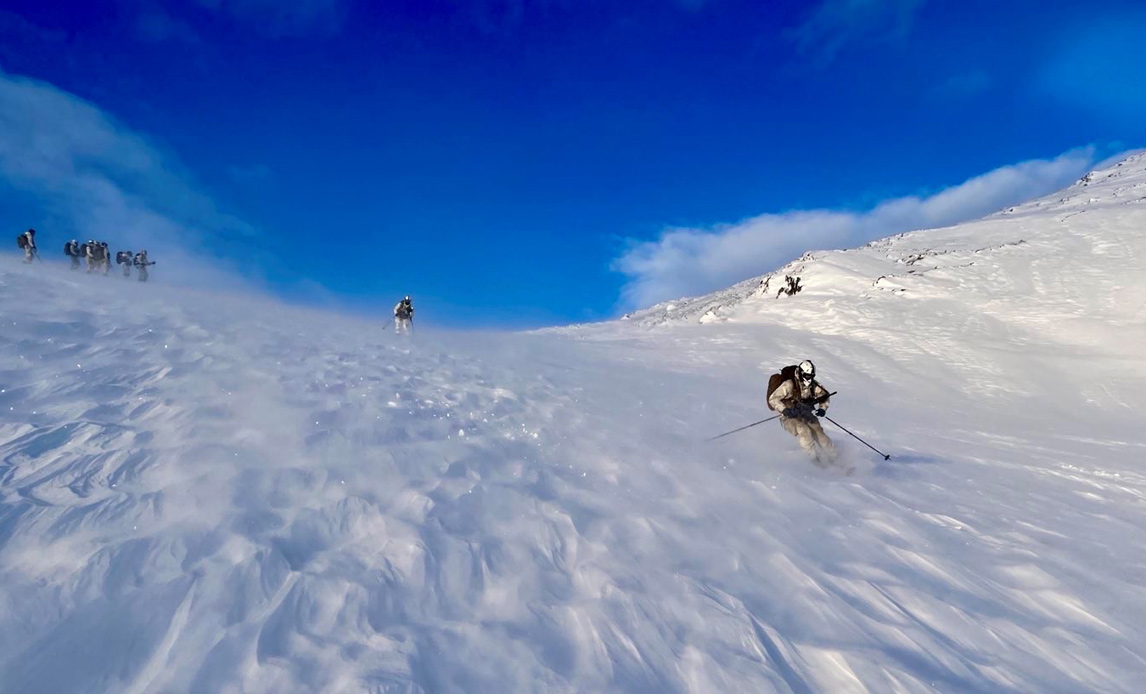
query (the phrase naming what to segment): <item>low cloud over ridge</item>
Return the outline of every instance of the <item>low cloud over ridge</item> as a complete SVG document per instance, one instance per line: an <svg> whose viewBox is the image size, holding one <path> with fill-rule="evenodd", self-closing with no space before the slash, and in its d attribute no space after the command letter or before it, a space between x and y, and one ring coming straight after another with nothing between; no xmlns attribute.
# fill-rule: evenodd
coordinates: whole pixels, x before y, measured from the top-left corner
<svg viewBox="0 0 1146 694"><path fill-rule="evenodd" d="M629 277L620 297L625 308L645 307L665 300L713 291L754 276L764 274L810 250L854 247L886 236L907 231L946 226L974 219L1010 206L1061 189L1086 173L1095 163L1095 150L1089 147L1068 151L1051 160L1033 160L998 168L927 197L909 196L887 200L866 211L802 210L762 215L738 222L706 228L668 228L656 241L636 242L614 262L613 268Z"/></svg>

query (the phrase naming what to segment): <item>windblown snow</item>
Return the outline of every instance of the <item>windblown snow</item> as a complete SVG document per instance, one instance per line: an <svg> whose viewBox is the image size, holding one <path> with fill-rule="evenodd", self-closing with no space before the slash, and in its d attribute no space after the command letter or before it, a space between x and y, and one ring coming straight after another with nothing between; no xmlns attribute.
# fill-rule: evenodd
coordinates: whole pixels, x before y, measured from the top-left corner
<svg viewBox="0 0 1146 694"><path fill-rule="evenodd" d="M0 691L25 693L324 692L358 693L661 692L1142 692L1146 687L1146 160L1141 155L1095 173L1062 193L970 224L897 236L852 251L811 253L776 273L713 295L655 307L624 321L523 334L420 334L407 341L392 336L384 307L375 321L317 313L256 298L181 292L166 286L69 273L62 263L28 267L7 256L0 271ZM838 429L827 428L842 452L840 464L821 470L772 422L708 444L704 438L767 417L762 393L769 372L807 356L833 391L831 417L893 457L887 462ZM785 274L802 277L801 293L775 298Z"/></svg>

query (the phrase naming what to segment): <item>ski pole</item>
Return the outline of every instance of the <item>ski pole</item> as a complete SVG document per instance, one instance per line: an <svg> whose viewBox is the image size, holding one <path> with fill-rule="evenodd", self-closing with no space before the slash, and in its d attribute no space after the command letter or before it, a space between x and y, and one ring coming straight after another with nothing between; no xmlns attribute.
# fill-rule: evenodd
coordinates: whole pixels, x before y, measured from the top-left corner
<svg viewBox="0 0 1146 694"><path fill-rule="evenodd" d="M865 445L866 446L880 455L886 460L890 460L890 455L885 454L874 447L849 430L825 415L824 418L835 425L848 434Z"/></svg>
<svg viewBox="0 0 1146 694"><path fill-rule="evenodd" d="M705 440L707 442L715 440L729 435L758 425L776 419L782 415L776 415L768 418L733 430Z"/></svg>
<svg viewBox="0 0 1146 694"><path fill-rule="evenodd" d="M712 441L757 425L774 420L782 416L782 413L768 418L725 433L717 436L706 439L705 441ZM837 394L837 392L832 392L824 395L817 399L811 401L812 404L817 404Z"/></svg>

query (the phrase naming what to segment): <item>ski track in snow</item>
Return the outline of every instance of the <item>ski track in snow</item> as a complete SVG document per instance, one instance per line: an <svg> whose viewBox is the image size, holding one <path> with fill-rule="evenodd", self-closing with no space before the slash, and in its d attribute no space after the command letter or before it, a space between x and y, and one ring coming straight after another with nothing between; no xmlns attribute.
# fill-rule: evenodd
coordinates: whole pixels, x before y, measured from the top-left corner
<svg viewBox="0 0 1146 694"><path fill-rule="evenodd" d="M805 292L779 300L755 294L757 279L715 295L642 312L633 321L522 334L422 334L399 341L387 324L280 306L266 299L220 296L69 273L59 265L27 268L5 256L0 281L0 692L492 692L1142 692L1146 684L1146 440L1143 429L1146 206L1125 206L1144 162L1134 164L1058 196L962 227L903 235L861 249L803 258ZM811 355L835 397L830 416L894 455L887 463L830 426L844 462L826 471L810 464L778 426L764 425L707 445L702 438L765 417L762 389L773 367Z"/></svg>

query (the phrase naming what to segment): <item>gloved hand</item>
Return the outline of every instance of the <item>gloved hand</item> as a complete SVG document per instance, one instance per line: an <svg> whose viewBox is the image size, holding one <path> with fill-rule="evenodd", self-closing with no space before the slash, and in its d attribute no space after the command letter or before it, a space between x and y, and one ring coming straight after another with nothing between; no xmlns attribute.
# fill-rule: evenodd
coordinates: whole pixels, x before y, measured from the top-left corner
<svg viewBox="0 0 1146 694"><path fill-rule="evenodd" d="M784 409L781 414L787 418L794 418L799 416L798 409L791 407Z"/></svg>
<svg viewBox="0 0 1146 694"><path fill-rule="evenodd" d="M827 414L825 409L821 407L816 410L815 413L817 417L823 417Z"/></svg>

